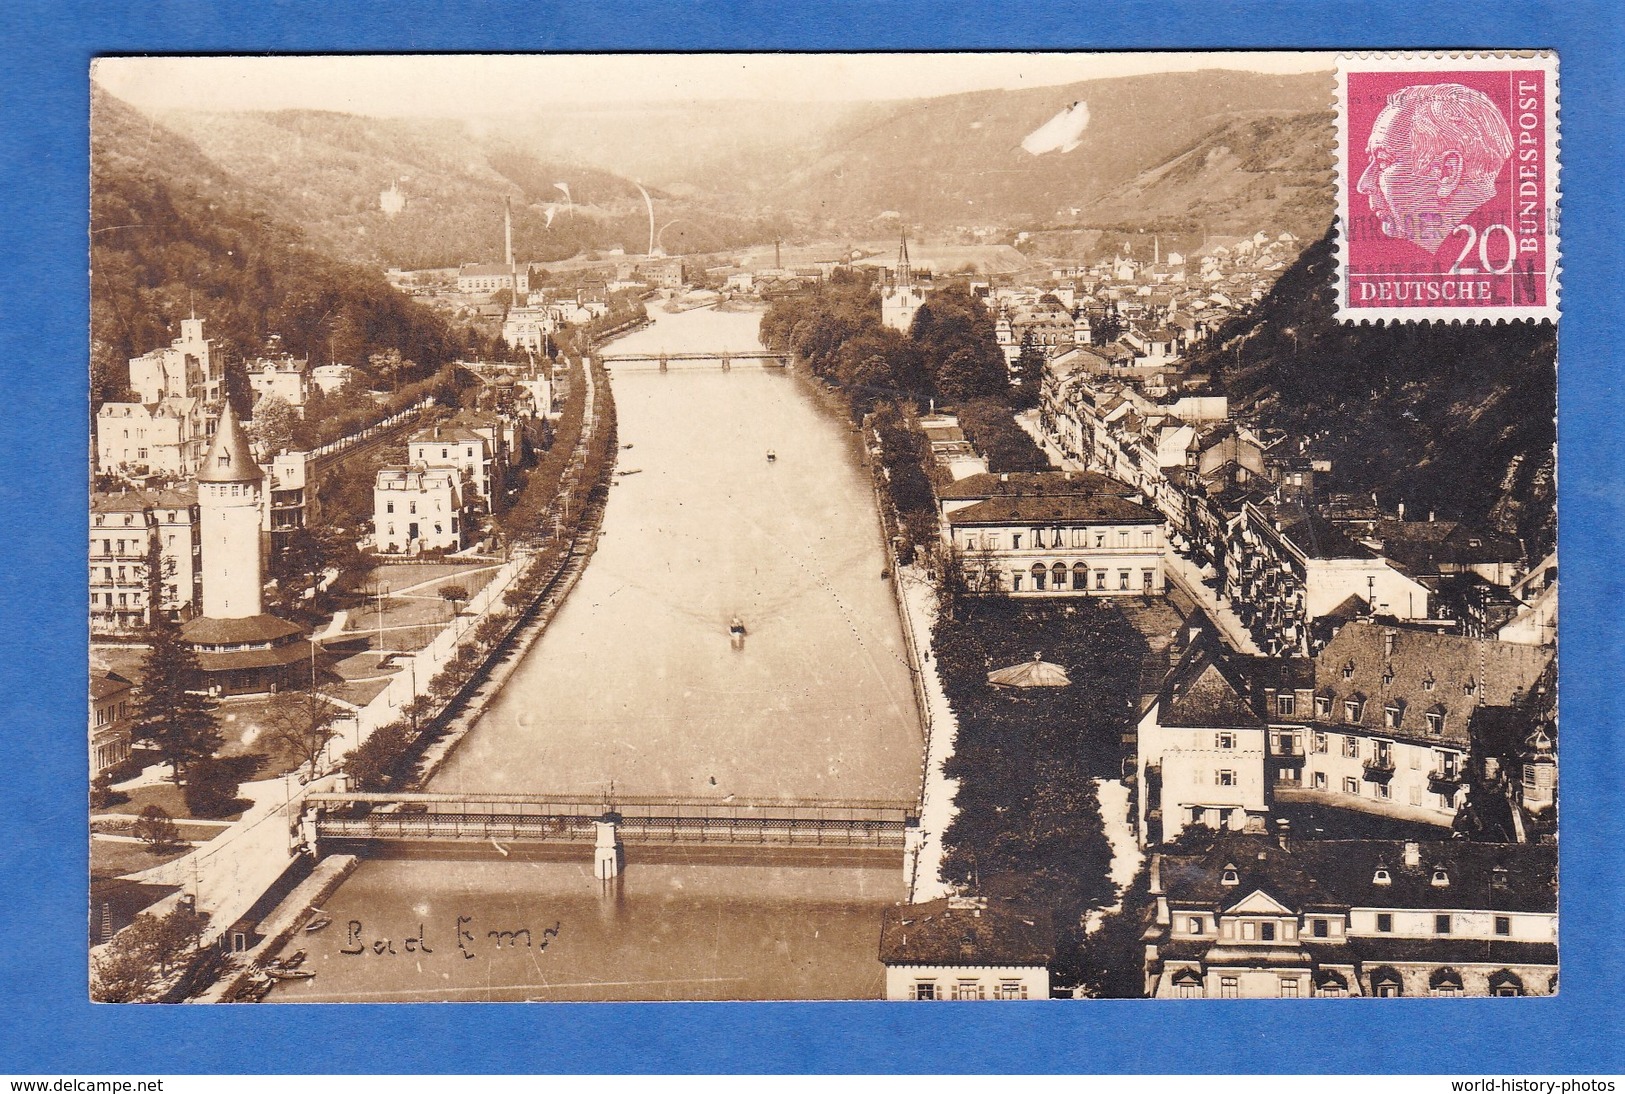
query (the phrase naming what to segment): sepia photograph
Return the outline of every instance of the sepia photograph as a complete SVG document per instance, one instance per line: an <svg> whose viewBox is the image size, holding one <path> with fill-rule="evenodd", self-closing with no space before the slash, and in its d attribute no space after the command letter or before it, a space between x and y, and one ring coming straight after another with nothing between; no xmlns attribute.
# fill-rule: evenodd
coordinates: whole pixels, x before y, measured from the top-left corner
<svg viewBox="0 0 1625 1094"><path fill-rule="evenodd" d="M1418 998L1558 995L1557 407L1559 66L1551 52L669 53L103 56L89 67L89 773L64 793L89 808L88 998L98 1003L424 1003Z"/></svg>

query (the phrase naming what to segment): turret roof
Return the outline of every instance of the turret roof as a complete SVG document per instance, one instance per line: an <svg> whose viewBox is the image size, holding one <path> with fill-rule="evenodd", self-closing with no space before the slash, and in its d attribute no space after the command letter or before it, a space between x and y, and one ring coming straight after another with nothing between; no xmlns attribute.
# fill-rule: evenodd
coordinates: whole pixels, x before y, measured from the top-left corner
<svg viewBox="0 0 1625 1094"><path fill-rule="evenodd" d="M197 476L199 482L220 483L235 483L258 482L263 476L260 468L253 458L247 438L228 402L223 412L220 423Z"/></svg>

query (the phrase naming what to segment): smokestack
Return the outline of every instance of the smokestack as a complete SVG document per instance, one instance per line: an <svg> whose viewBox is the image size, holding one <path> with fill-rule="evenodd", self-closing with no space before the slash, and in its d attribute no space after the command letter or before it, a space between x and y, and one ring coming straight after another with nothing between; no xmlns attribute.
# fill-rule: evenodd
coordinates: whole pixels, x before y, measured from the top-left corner
<svg viewBox="0 0 1625 1094"><path fill-rule="evenodd" d="M1283 851L1290 851L1290 842L1291 822L1284 818L1276 820L1277 832L1277 840L1280 847Z"/></svg>
<svg viewBox="0 0 1625 1094"><path fill-rule="evenodd" d="M514 264L512 223L511 218L511 198L505 196L504 201L505 231L505 262L511 272Z"/></svg>

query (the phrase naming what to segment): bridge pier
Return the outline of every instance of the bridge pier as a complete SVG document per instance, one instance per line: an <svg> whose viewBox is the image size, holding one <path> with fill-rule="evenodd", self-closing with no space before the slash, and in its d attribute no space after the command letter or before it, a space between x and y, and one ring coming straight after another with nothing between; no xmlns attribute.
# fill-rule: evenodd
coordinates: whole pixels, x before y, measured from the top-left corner
<svg viewBox="0 0 1625 1094"><path fill-rule="evenodd" d="M620 869L621 847L616 821L606 817L595 822L596 835L595 848L595 876L601 881L610 881L618 876Z"/></svg>

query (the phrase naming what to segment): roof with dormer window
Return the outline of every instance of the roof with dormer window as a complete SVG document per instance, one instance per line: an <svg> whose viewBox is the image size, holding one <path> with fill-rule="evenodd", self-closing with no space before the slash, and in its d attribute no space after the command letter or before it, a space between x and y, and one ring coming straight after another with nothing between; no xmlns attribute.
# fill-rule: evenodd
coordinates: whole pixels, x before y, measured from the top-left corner
<svg viewBox="0 0 1625 1094"><path fill-rule="evenodd" d="M199 483L248 483L260 481L264 476L258 464L254 461L246 434L238 422L235 412L228 401L224 410L217 430L199 471L197 478Z"/></svg>

